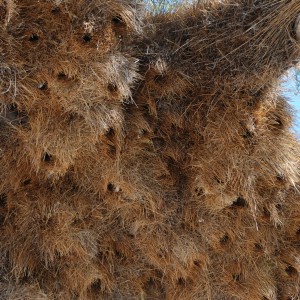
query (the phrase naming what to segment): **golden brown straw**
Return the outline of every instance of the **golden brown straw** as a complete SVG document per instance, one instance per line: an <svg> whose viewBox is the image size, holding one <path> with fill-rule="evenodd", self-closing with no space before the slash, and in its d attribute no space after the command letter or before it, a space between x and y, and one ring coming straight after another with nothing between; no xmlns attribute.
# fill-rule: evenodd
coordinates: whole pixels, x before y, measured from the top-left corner
<svg viewBox="0 0 300 300"><path fill-rule="evenodd" d="M0 299L19 300L159 299L266 300L300 300L300 244L299 143L291 132L292 113L286 99L279 96L276 87L284 72L297 63L300 56L299 28L300 0L221 0L201 1L184 9L154 16L147 15L142 4L133 0L1 0L0 5L0 167Z"/></svg>

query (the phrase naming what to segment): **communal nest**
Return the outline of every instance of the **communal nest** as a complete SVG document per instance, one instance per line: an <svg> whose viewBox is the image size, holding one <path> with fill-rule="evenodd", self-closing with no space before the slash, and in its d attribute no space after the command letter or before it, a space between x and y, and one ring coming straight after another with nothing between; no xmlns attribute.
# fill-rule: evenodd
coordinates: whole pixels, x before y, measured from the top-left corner
<svg viewBox="0 0 300 300"><path fill-rule="evenodd" d="M246 0L202 1L174 12L149 16L139 1L127 0L5 0L0 2L0 100L0 299L56 300L130 299L277 300L300 299L300 249L299 143L291 131L292 113L287 101L278 94L277 88L280 77L300 58L300 0Z"/></svg>

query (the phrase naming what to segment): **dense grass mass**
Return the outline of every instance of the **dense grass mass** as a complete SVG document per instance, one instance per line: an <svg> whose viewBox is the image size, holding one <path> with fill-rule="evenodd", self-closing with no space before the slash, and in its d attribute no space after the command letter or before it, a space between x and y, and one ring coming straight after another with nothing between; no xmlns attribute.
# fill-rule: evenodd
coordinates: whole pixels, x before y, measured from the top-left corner
<svg viewBox="0 0 300 300"><path fill-rule="evenodd" d="M276 88L282 75L300 60L300 2L296 0L220 0L202 1L179 9L149 13L144 4L135 0L8 0L0 2L0 221L0 299L53 300L135 299L198 300L288 300L300 298L300 252L299 142L291 132L291 112L287 101L277 94Z"/></svg>

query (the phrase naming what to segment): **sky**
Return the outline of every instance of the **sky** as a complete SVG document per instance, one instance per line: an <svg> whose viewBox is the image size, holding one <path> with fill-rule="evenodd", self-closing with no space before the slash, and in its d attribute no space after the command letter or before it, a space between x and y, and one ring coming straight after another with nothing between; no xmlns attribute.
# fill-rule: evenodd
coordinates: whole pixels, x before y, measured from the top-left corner
<svg viewBox="0 0 300 300"><path fill-rule="evenodd" d="M283 96L285 96L289 101L289 102L293 108L295 114L293 130L300 139L300 84L297 85L297 78L299 83L300 81L300 74L298 71L298 79L295 69L291 69L287 74L287 75L283 77L281 88Z"/></svg>

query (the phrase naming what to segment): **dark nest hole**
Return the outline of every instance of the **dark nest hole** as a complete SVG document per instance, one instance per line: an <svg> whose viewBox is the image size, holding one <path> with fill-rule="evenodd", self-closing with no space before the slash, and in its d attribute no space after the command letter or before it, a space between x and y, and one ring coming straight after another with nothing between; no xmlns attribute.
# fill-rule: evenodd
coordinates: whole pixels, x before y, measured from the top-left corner
<svg viewBox="0 0 300 300"><path fill-rule="evenodd" d="M32 276L29 274L27 273L23 275L20 279L20 283L26 285L24 284L29 284L32 279Z"/></svg>
<svg viewBox="0 0 300 300"><path fill-rule="evenodd" d="M46 82L40 82L38 85L38 89L43 90L47 90L48 88L48 83Z"/></svg>
<svg viewBox="0 0 300 300"><path fill-rule="evenodd" d="M30 184L31 183L31 179L25 179L27 180L23 181L23 185L26 186Z"/></svg>
<svg viewBox="0 0 300 300"><path fill-rule="evenodd" d="M298 40L297 37L297 31L298 19L295 20L295 21L291 23L289 30L293 39Z"/></svg>
<svg viewBox="0 0 300 300"><path fill-rule="evenodd" d="M24 113L18 110L18 105L14 103L9 106L7 111L5 115L6 121L7 121L14 125L23 125L27 124L29 120L28 116Z"/></svg>
<svg viewBox="0 0 300 300"><path fill-rule="evenodd" d="M82 38L84 42L84 43L88 43L92 40L92 36L89 34L88 33L84 34L84 36Z"/></svg>
<svg viewBox="0 0 300 300"><path fill-rule="evenodd" d="M107 88L110 93L114 93L118 92L118 88L116 84L114 83L109 83L107 86Z"/></svg>
<svg viewBox="0 0 300 300"><path fill-rule="evenodd" d="M143 129L140 129L139 133L141 133L139 134L143 136L147 135L148 131L147 130L142 128Z"/></svg>
<svg viewBox="0 0 300 300"><path fill-rule="evenodd" d="M5 211L4 209L6 208L7 204L7 195L3 193L3 194L0 195L0 226L3 225L3 224L5 220L5 215L1 214Z"/></svg>
<svg viewBox="0 0 300 300"><path fill-rule="evenodd" d="M114 184L113 183L109 183L107 186L107 190L110 192L114 192L115 190L116 189Z"/></svg>
<svg viewBox="0 0 300 300"><path fill-rule="evenodd" d="M145 282L143 286L143 290L145 291L147 296L146 299L158 299L158 294L162 295L160 299L165 299L165 289L161 282L161 280L157 279L162 277L163 276L159 275L158 274L158 278L150 278Z"/></svg>
<svg viewBox="0 0 300 300"><path fill-rule="evenodd" d="M251 108L255 106L256 103L255 100L252 99L247 102L247 106Z"/></svg>
<svg viewBox="0 0 300 300"><path fill-rule="evenodd" d="M230 241L230 236L229 238L228 234L226 234L220 239L220 243L223 247L224 246L228 245Z"/></svg>
<svg viewBox="0 0 300 300"><path fill-rule="evenodd" d="M165 147L166 143L166 141L162 138L158 137L154 137L151 139L155 148L160 149L164 147Z"/></svg>
<svg viewBox="0 0 300 300"><path fill-rule="evenodd" d="M164 258L166 258L167 254L168 253L164 250L162 249L159 249L158 253L157 251L157 257L161 259Z"/></svg>
<svg viewBox="0 0 300 300"><path fill-rule="evenodd" d="M131 233L127 233L127 235L130 239L134 239L137 237L135 235Z"/></svg>
<svg viewBox="0 0 300 300"><path fill-rule="evenodd" d="M109 156L113 158L115 157L117 153L117 149L115 145L109 145L108 151L107 152Z"/></svg>
<svg viewBox="0 0 300 300"><path fill-rule="evenodd" d="M199 260L195 260L194 263L195 266L197 267L201 267L201 261Z"/></svg>
<svg viewBox="0 0 300 300"><path fill-rule="evenodd" d="M70 112L72 113L67 114L66 119L67 124L69 125L73 123L77 118L78 117L76 113Z"/></svg>
<svg viewBox="0 0 300 300"><path fill-rule="evenodd" d="M18 110L18 105L15 103L9 105L8 110L12 112L17 112Z"/></svg>
<svg viewBox="0 0 300 300"><path fill-rule="evenodd" d="M43 159L42 160L47 163L49 163L53 161L53 159L52 155L46 152L45 154L44 152Z"/></svg>
<svg viewBox="0 0 300 300"><path fill-rule="evenodd" d="M195 191L195 195L198 197L200 197L204 195L204 192L202 188L196 187L194 191Z"/></svg>
<svg viewBox="0 0 300 300"><path fill-rule="evenodd" d="M92 293L99 293L101 290L101 280L99 279L95 281L91 284L90 290L91 288Z"/></svg>
<svg viewBox="0 0 300 300"><path fill-rule="evenodd" d="M161 85L161 84L165 84L167 80L167 76L166 76L162 74L158 74L160 75L156 75L154 78L154 82Z"/></svg>
<svg viewBox="0 0 300 300"><path fill-rule="evenodd" d="M115 250L115 255L118 259L123 260L126 258L124 254L119 251Z"/></svg>
<svg viewBox="0 0 300 300"><path fill-rule="evenodd" d="M293 266L289 265L285 270L285 271L289 276L294 277L298 275L298 271Z"/></svg>
<svg viewBox="0 0 300 300"><path fill-rule="evenodd" d="M122 17L120 16L116 16L112 17L112 23L117 26L125 26L125 23Z"/></svg>
<svg viewBox="0 0 300 300"><path fill-rule="evenodd" d="M279 116L275 116L274 121L272 126L276 128L277 129L283 129L284 127L283 123L280 117Z"/></svg>
<svg viewBox="0 0 300 300"><path fill-rule="evenodd" d="M4 194L4 193L0 195L0 208L2 208L6 207L7 203L7 194Z"/></svg>
<svg viewBox="0 0 300 300"><path fill-rule="evenodd" d="M43 217L43 221L44 222L40 223L40 229L43 230L49 230L51 227L52 229L55 224L55 221L53 217L47 218L48 217Z"/></svg>
<svg viewBox="0 0 300 300"><path fill-rule="evenodd" d="M39 36L37 34L33 34L29 37L29 41L33 43L38 41L39 40Z"/></svg>
<svg viewBox="0 0 300 300"><path fill-rule="evenodd" d="M80 227L81 225L82 224L83 224L86 218L85 219L79 218L75 218L72 222L72 226L76 226Z"/></svg>
<svg viewBox="0 0 300 300"><path fill-rule="evenodd" d="M277 180L281 182L284 181L285 181L285 176L282 172L281 174L277 174L276 177Z"/></svg>
<svg viewBox="0 0 300 300"><path fill-rule="evenodd" d="M52 14L59 14L61 11L62 10L58 7L54 7L51 11Z"/></svg>
<svg viewBox="0 0 300 300"><path fill-rule="evenodd" d="M5 216L4 216L0 214L0 226L2 226L3 225L5 220Z"/></svg>
<svg viewBox="0 0 300 300"><path fill-rule="evenodd" d="M110 139L114 138L115 134L115 130L111 127L106 131L105 136L109 139Z"/></svg>
<svg viewBox="0 0 300 300"><path fill-rule="evenodd" d="M269 210L265 207L263 209L263 216L266 218L270 218L271 215Z"/></svg>
<svg viewBox="0 0 300 300"><path fill-rule="evenodd" d="M249 139L253 137L253 135L248 129L243 136L244 139Z"/></svg>
<svg viewBox="0 0 300 300"><path fill-rule="evenodd" d="M242 274L240 273L236 274L233 274L232 277L234 282L241 282L242 280Z"/></svg>
<svg viewBox="0 0 300 300"><path fill-rule="evenodd" d="M180 285L185 286L186 285L186 281L183 277L179 277L177 281L177 284Z"/></svg>
<svg viewBox="0 0 300 300"><path fill-rule="evenodd" d="M257 90L251 92L251 95L254 97L247 103L249 103L251 107L252 106L256 105L259 100L263 95L265 91L265 88L261 88Z"/></svg>
<svg viewBox="0 0 300 300"><path fill-rule="evenodd" d="M231 206L233 207L237 207L242 208L247 206L246 200L244 198L240 197L238 197L232 204Z"/></svg>
<svg viewBox="0 0 300 300"><path fill-rule="evenodd" d="M154 287L155 283L155 280L153 278L149 278L146 283L146 285L153 287Z"/></svg>
<svg viewBox="0 0 300 300"><path fill-rule="evenodd" d="M263 251L263 247L262 244L258 243L255 243L254 246L256 252L262 252Z"/></svg>
<svg viewBox="0 0 300 300"><path fill-rule="evenodd" d="M220 178L216 177L214 178L218 184L224 184L224 183Z"/></svg>
<svg viewBox="0 0 300 300"><path fill-rule="evenodd" d="M155 288L156 282L157 281L153 278L150 278L146 281L145 286L152 289Z"/></svg>
<svg viewBox="0 0 300 300"><path fill-rule="evenodd" d="M57 75L58 80L66 80L67 79L67 75L63 72L59 72Z"/></svg>

